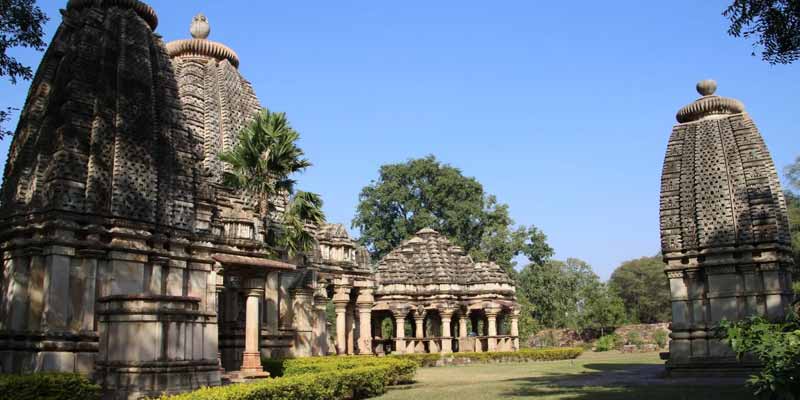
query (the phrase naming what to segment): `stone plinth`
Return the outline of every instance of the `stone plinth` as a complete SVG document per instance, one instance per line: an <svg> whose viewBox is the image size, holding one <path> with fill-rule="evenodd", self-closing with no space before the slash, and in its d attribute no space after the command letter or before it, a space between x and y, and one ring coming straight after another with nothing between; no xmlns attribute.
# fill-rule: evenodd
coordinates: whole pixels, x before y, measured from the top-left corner
<svg viewBox="0 0 800 400"><path fill-rule="evenodd" d="M141 295L117 295L98 298L98 307L100 339L100 352L96 363L95 378L102 387L107 398L122 399L158 396L163 393L176 393L220 384L220 373L218 364L216 343L206 339L217 333L214 315L200 311L200 299L186 296Z"/></svg>

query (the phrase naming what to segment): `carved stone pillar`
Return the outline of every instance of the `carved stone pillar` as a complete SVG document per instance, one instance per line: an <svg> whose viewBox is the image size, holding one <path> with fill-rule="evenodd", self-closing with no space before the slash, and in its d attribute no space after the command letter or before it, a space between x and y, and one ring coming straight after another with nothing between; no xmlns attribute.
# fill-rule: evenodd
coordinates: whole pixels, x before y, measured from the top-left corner
<svg viewBox="0 0 800 400"><path fill-rule="evenodd" d="M452 344L451 321L454 310L448 309L440 311L442 330L441 337L442 335L442 345L441 352L445 354L452 353Z"/></svg>
<svg viewBox="0 0 800 400"><path fill-rule="evenodd" d="M374 302L374 300L371 288L361 288L356 303L359 315L360 329L360 336L358 342L358 348L359 354L372 354L372 340L371 335L372 331L371 320L371 313Z"/></svg>
<svg viewBox="0 0 800 400"><path fill-rule="evenodd" d="M500 310L494 308L490 308L485 310L486 315L487 319L488 332L488 338L487 343L488 351L492 352L497 350L497 317Z"/></svg>
<svg viewBox="0 0 800 400"><path fill-rule="evenodd" d="M469 319L467 315L462 314L459 318L459 337L462 338L467 338L469 333L468 330L467 323Z"/></svg>
<svg viewBox="0 0 800 400"><path fill-rule="evenodd" d="M280 273L276 271L269 271L266 278L264 303L265 309L265 320L267 331L273 335L278 334L279 330L279 295Z"/></svg>
<svg viewBox="0 0 800 400"><path fill-rule="evenodd" d="M259 306L260 298L264 295L263 286L263 280L259 279L248 279L246 287L247 291L246 296L245 346L241 370L246 373L253 373L258 374L263 373L260 350Z"/></svg>
<svg viewBox="0 0 800 400"><path fill-rule="evenodd" d="M519 328L518 322L520 310L515 308L512 312L510 323L510 333L512 337L512 350L515 351L519 350L520 347Z"/></svg>
<svg viewBox="0 0 800 400"><path fill-rule="evenodd" d="M328 341L327 318L326 309L328 300L327 295L323 286L320 286L314 294L314 326L313 330L314 340L314 344L312 348L312 353L315 357L329 354Z"/></svg>
<svg viewBox="0 0 800 400"><path fill-rule="evenodd" d="M312 322L313 318L312 313L313 290L309 288L302 288L293 290L293 306L292 314L294 318L294 327L296 331L295 343L293 353L295 357L306 357L312 355L312 349L313 335Z"/></svg>
<svg viewBox="0 0 800 400"><path fill-rule="evenodd" d="M356 327L355 323L356 315L356 311L354 305L350 303L347 307L346 318L346 349L347 354L351 355L355 354L355 333Z"/></svg>
<svg viewBox="0 0 800 400"><path fill-rule="evenodd" d="M415 323L415 337L418 339L423 339L425 336L424 326L424 322L426 314L424 311L420 312L421 311L415 311L414 319Z"/></svg>
<svg viewBox="0 0 800 400"><path fill-rule="evenodd" d="M395 336L395 343L396 351L399 355L405 353L406 348L405 331L405 319L407 314L407 310L400 310L396 311L393 311L393 316L395 320L395 327L396 331Z"/></svg>
<svg viewBox="0 0 800 400"><path fill-rule="evenodd" d="M336 337L337 354L347 354L347 317L346 317L348 305L350 301L350 287L342 286L336 286L333 300L337 317L336 322L336 328L337 332Z"/></svg>
<svg viewBox="0 0 800 400"><path fill-rule="evenodd" d="M415 310L414 316L415 326L415 335L416 339L414 347L414 352L425 353L424 341L422 339L426 338L425 337L424 323L426 312L421 306L419 309Z"/></svg>

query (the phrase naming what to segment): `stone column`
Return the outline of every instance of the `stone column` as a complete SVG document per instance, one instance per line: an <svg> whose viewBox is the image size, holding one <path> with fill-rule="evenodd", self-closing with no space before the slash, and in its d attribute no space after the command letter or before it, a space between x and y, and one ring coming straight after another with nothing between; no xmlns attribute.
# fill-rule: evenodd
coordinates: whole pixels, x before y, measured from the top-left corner
<svg viewBox="0 0 800 400"><path fill-rule="evenodd" d="M348 304L347 308L346 317L346 349L346 353L350 355L355 354L355 332L356 328L355 323L356 312L355 308L353 304Z"/></svg>
<svg viewBox="0 0 800 400"><path fill-rule="evenodd" d="M414 347L414 351L416 352L425 353L424 343L421 339L425 339L424 320L427 313L423 310L415 310L414 314L415 328L415 336L417 340Z"/></svg>
<svg viewBox="0 0 800 400"><path fill-rule="evenodd" d="M442 340L442 344L441 353L447 354L452 352L452 342L451 325L451 321L454 310L446 309L441 311L440 310L442 334L441 332Z"/></svg>
<svg viewBox="0 0 800 400"><path fill-rule="evenodd" d="M519 330L518 321L520 310L518 309L514 309L511 316L510 329L510 333L512 337L512 350L515 351L519 350L520 346Z"/></svg>
<svg viewBox="0 0 800 400"><path fill-rule="evenodd" d="M459 320L459 337L462 338L467 338L469 333L467 328L468 316L466 315L460 315Z"/></svg>
<svg viewBox="0 0 800 400"><path fill-rule="evenodd" d="M296 331L295 343L293 353L295 357L306 357L312 355L313 330L312 327L312 312L313 290L308 288L293 289L293 301L292 314L294 318L294 327Z"/></svg>
<svg viewBox="0 0 800 400"><path fill-rule="evenodd" d="M267 331L273 335L278 334L279 330L279 295L280 273L276 271L271 271L267 273L266 281L264 302L265 306L265 320Z"/></svg>
<svg viewBox="0 0 800 400"><path fill-rule="evenodd" d="M396 333L395 334L395 343L396 351L399 355L405 353L406 348L405 331L405 319L408 311L403 310L401 311L393 311L393 316L395 320Z"/></svg>
<svg viewBox="0 0 800 400"><path fill-rule="evenodd" d="M497 350L497 317L499 313L499 309L490 308L485 310L487 320L488 332L489 339L488 337L487 343L488 351L492 352Z"/></svg>
<svg viewBox="0 0 800 400"><path fill-rule="evenodd" d="M328 341L327 318L326 310L328 298L324 286L320 286L315 293L313 301L314 301L314 326L313 330L314 338L314 344L312 348L312 354L316 356L321 356L329 354Z"/></svg>
<svg viewBox="0 0 800 400"><path fill-rule="evenodd" d="M350 287L342 286L336 286L333 300L337 317L336 322L336 328L337 332L336 337L337 354L346 354L347 350L347 320L346 315L347 311L347 307L350 301Z"/></svg>
<svg viewBox="0 0 800 400"><path fill-rule="evenodd" d="M261 363L259 325L259 305L260 299L263 295L263 279L248 279L247 286L245 338L245 346L241 370L246 373L254 373L258 374L263 373L263 368Z"/></svg>
<svg viewBox="0 0 800 400"><path fill-rule="evenodd" d="M358 342L358 350L359 354L372 354L372 337L371 314L374 300L371 288L360 288L356 303L359 315L360 329L359 327L360 336Z"/></svg>

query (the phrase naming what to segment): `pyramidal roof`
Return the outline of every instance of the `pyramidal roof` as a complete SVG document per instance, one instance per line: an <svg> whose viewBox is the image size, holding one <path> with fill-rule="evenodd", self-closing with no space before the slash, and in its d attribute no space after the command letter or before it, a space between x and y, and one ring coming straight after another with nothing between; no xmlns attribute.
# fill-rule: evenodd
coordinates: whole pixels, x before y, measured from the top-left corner
<svg viewBox="0 0 800 400"><path fill-rule="evenodd" d="M512 284L511 280L501 267L492 262L474 262L461 247L454 244L438 232L429 228L424 228L411 238L405 241L385 256L379 263L377 279L379 284L383 285L396 283L409 285L448 284L456 284L463 285L493 283L503 283Z"/></svg>

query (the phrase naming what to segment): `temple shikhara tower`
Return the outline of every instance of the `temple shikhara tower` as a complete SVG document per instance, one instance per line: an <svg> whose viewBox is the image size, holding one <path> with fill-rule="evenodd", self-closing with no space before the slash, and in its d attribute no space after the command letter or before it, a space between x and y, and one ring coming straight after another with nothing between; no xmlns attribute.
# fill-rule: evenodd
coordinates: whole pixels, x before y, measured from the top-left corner
<svg viewBox="0 0 800 400"><path fill-rule="evenodd" d="M343 226L334 224L313 227L317 245L310 253L289 258L285 249L269 248L266 238L271 228L280 229L288 194L273 195L267 216L250 199L220 183L225 167L217 155L235 146L239 132L262 107L252 87L239 71L240 57L225 45L208 39L212 29L205 15L195 16L190 28L191 38L166 43L155 32L158 22L155 10L138 0L69 0L62 21L35 75L9 152L0 199L0 241L3 263L0 281L0 373L76 372L88 375L103 387L107 398L129 399L219 385L223 376L263 376L261 357L300 357L313 355L457 350L455 318L459 318L461 338L466 338L466 317L485 329L460 347L468 350L517 349L515 288L497 265L473 263L435 231L422 231L383 261L377 275L371 266L368 252L349 237ZM395 337L380 338L380 315L393 315L398 326ZM404 338L404 318L415 319L415 338ZM337 312L335 335L325 312L330 302ZM498 319L511 318L511 332L498 332ZM469 268L461 276L455 268Z"/></svg>
<svg viewBox="0 0 800 400"><path fill-rule="evenodd" d="M702 97L679 111L669 142L663 168L660 211L662 250L670 285L673 317L668 369L675 374L697 372L702 374L754 367L752 360L737 361L731 350L713 331L722 319L733 321L752 315L761 315L773 320L783 317L792 300L791 277L794 266L785 200L772 159L762 138L740 100L715 96L716 82L708 80L698 83L697 88Z"/></svg>

